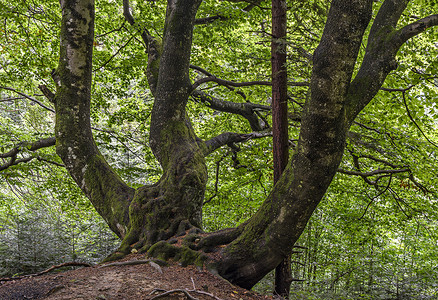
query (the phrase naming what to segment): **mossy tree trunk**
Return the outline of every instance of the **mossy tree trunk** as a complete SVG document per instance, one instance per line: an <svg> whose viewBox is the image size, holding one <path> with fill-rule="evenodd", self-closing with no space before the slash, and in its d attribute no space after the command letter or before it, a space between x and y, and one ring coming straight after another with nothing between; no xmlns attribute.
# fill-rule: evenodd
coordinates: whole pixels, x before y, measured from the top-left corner
<svg viewBox="0 0 438 300"><path fill-rule="evenodd" d="M357 61L359 49L363 40L366 29L371 21L373 0L333 0L331 5L323 34L319 45L313 55L313 67L309 97L305 104L297 149L281 177L266 200L255 215L238 230L239 234L222 252L222 258L214 266L223 277L240 286L250 288L279 264L288 253L303 231L313 212L321 200L338 168L343 154L347 132L358 113L373 99L389 73L397 67L395 56L402 45L410 38L421 33L429 27L438 25L438 15L433 15L419 20L400 29L396 29L397 24L409 1L401 0L388 0L384 2L377 13L368 36L368 42L362 62ZM354 68L357 63L361 63L357 75L352 79ZM205 241L210 245L213 241Z"/></svg>
<svg viewBox="0 0 438 300"><path fill-rule="evenodd" d="M185 112L186 103L192 90L188 74L192 34L196 12L201 1L169 1L162 47L158 41L150 46L161 48L149 62L148 75L155 98L152 114L150 144L153 152L163 168L163 175L158 183L134 190L122 181L110 167L99 152L92 137L90 122L90 95L92 63L94 4L92 0L61 1L63 17L61 37L61 56L57 73L60 79L58 90L56 96L56 124L57 152L65 163L69 172L116 234L123 239L119 252L113 258L124 255L134 248L145 249L158 241L167 239L190 226L200 227L203 197L207 178L204 156Z"/></svg>
<svg viewBox="0 0 438 300"><path fill-rule="evenodd" d="M123 256L135 249L149 250L155 254L166 247L164 241L191 227L200 227L202 205L207 176L204 156L231 141L242 141L248 136L227 133L205 142L196 137L185 110L188 99L193 90L188 74L193 30L197 9L203 0L168 0L164 34L162 42L146 34L142 35L149 48L148 75L149 85L155 98L151 120L150 143L153 152L163 168L163 176L156 184L133 189L121 180L99 152L93 139L90 123L91 82L94 27L94 0L60 0L62 11L62 22L59 66L53 76L57 85L56 100L56 148L68 171L112 229L123 240L119 250L112 258ZM389 72L395 68L395 55L403 43L411 37L438 23L438 17L427 17L396 31L395 26L408 1L402 0L388 0L384 2L375 19L369 35L366 53L359 71L353 80L352 75L364 33L371 19L373 0L333 0L319 48L314 53L314 64L309 97L305 105L297 150L269 196L254 216L237 228L212 234L191 247L200 250L227 243L229 245L221 250L222 258L211 264L224 278L243 287L250 288L268 272L275 268L290 251L328 187L342 158L346 133L355 117L376 94ZM130 23L134 22L125 1L125 15Z"/></svg>

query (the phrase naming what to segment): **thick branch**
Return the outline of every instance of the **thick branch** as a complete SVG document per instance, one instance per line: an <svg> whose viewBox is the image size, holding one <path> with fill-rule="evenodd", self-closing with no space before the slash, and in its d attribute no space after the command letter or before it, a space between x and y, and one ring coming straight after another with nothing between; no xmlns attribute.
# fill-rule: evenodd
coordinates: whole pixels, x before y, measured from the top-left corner
<svg viewBox="0 0 438 300"><path fill-rule="evenodd" d="M39 149L54 146L56 141L54 137L50 137L33 142L34 143L24 142L20 143L8 152L4 153L0 153L0 158L10 158L9 161L1 165L0 166L0 171L7 169L11 166L19 164L28 162L37 157L38 156L34 156L26 157L21 159L17 159L17 155L24 150L32 151L33 152Z"/></svg>
<svg viewBox="0 0 438 300"><path fill-rule="evenodd" d="M195 20L195 25L200 25L209 24L217 20L226 20L229 18L219 15L215 16L211 16L211 17L200 18Z"/></svg>
<svg viewBox="0 0 438 300"><path fill-rule="evenodd" d="M378 40L380 36L387 34L395 29L399 20L409 1L403 0L385 0L381 6L377 14L372 27L370 31L369 38L372 42Z"/></svg>
<svg viewBox="0 0 438 300"><path fill-rule="evenodd" d="M213 97L201 91L196 90L192 92L192 96L195 100L206 104L210 108L219 111L231 113L240 115L247 119L253 131L260 131L266 129L268 126L264 121L260 119L256 112L259 111L270 111L272 107L253 103L244 102L246 103L238 103L221 100Z"/></svg>
<svg viewBox="0 0 438 300"><path fill-rule="evenodd" d="M438 26L438 14L434 14L421 19L404 27L397 31L397 34L391 39L396 46L400 47L408 40L413 37L425 31L425 30L434 26Z"/></svg>
<svg viewBox="0 0 438 300"><path fill-rule="evenodd" d="M408 1L402 0L386 0L382 5L376 17L371 29L365 54L362 64L355 78L351 84L348 93L347 102L351 103L348 113L348 117L352 121L355 117L375 96L383 84L388 74L398 67L395 58L402 45L409 39L423 32L428 28L438 25L438 15L432 15L417 21L398 30L395 28L400 17L406 8Z"/></svg>
<svg viewBox="0 0 438 300"><path fill-rule="evenodd" d="M39 85L38 87L47 99L54 104L56 104L55 101L55 94L45 85Z"/></svg>
<svg viewBox="0 0 438 300"><path fill-rule="evenodd" d="M16 156L18 153L24 149L28 149L30 151L35 151L42 148L50 147L55 145L56 141L55 137L51 137L49 138L45 138L31 143L27 142L22 142L20 143L7 153L0 154L0 158L4 158Z"/></svg>
<svg viewBox="0 0 438 300"><path fill-rule="evenodd" d="M206 149L205 156L210 154L219 148L225 145L232 143L238 143L247 141L253 139L263 138L265 137L272 136L272 132L255 132L247 134L242 134L229 132L225 132L209 140L205 141L206 146L207 150Z"/></svg>
<svg viewBox="0 0 438 300"><path fill-rule="evenodd" d="M255 215L249 219L241 235L222 251L222 260L216 264L219 274L234 283L247 288L251 287L282 260L291 250L292 246L301 234L314 210L320 202L337 170L344 151L346 135L350 125L345 115L345 97L352 76L364 33L372 16L372 0L332 0L330 9L321 42L315 51L311 85L311 97L307 100L303 111L300 134L297 149L285 170L269 196Z"/></svg>

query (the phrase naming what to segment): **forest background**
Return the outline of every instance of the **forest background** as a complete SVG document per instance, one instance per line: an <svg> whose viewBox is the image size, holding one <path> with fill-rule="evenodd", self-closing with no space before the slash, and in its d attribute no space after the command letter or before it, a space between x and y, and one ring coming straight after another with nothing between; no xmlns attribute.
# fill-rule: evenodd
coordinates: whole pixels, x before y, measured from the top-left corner
<svg viewBox="0 0 438 300"><path fill-rule="evenodd" d="M398 53L398 69L389 75L383 88L356 120L348 134L347 145L339 171L299 241L292 257L293 282L291 293L319 298L376 299L391 296L396 299L432 299L438 295L438 250L437 151L438 49L437 29L433 29L408 41ZM60 9L57 1L19 1L11 3L1 0L0 5L0 183L0 277L36 272L54 264L69 261L98 262L115 250L119 242L65 170L53 147L32 148L29 143L53 137L54 121L53 107L37 87L42 84L53 86L50 73L57 66L59 54ZM147 135L153 101L147 83L144 63L147 59L136 30L125 21L120 3L109 0L98 0L97 8L91 114L94 137L100 150L122 178L138 186L159 179L162 171L149 148ZM232 82L267 81L270 77L270 13L265 2L249 9L247 3L209 1L204 10L216 10L223 18L195 26L192 65L207 67L209 72ZM253 214L272 188L272 139L268 133L222 148L206 158L209 173L203 213L203 229L208 231L237 226ZM312 66L312 54L322 35L330 1L288 1L287 65L289 78L296 82L309 82ZM215 110L213 105L192 98L187 108L197 134L204 139L225 132L251 133L253 129L240 115ZM213 82L202 86L218 98L237 103L253 103L260 106L258 117L270 125L270 87L265 85L223 86ZM289 87L289 142L292 150L297 141L300 123L300 113L307 94L307 86ZM154 13L159 7L163 13L166 5L158 1L132 1L131 5L147 27L160 32L163 16ZM402 18L406 24L436 12L438 7L434 1L412 1ZM261 291L271 291L271 274L255 288ZM192 78L200 77L202 73L193 68ZM17 148L17 155L12 161L9 154Z"/></svg>

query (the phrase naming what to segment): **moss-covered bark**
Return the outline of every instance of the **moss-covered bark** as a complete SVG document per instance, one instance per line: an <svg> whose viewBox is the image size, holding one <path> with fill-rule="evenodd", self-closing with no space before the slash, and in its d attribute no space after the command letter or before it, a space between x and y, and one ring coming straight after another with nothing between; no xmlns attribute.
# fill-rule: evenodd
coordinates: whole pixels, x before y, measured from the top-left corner
<svg viewBox="0 0 438 300"><path fill-rule="evenodd" d="M110 167L97 149L92 136L90 121L91 82L93 42L94 34L94 0L66 0L61 2L62 18L60 53L59 65L56 74L59 79L56 96L56 146L57 152L65 164L67 169L78 185L91 200L96 209L105 219L113 231L120 237L125 236L129 223L128 210L134 191L125 184Z"/></svg>
<svg viewBox="0 0 438 300"><path fill-rule="evenodd" d="M196 1L168 1L165 30L162 45L156 47L157 51L149 54L148 78L150 87L154 90L155 101L152 112L150 140L151 149L163 168L164 174L158 183L152 186L140 188L136 192L129 209L130 223L128 233L122 243L119 252L123 254L129 253L133 248L145 251L156 243L167 239L186 230L190 227L201 227L202 217L202 206L207 178L205 160L185 111L185 107L191 92L191 86L188 73L193 29L196 12L201 0Z"/></svg>
<svg viewBox="0 0 438 300"><path fill-rule="evenodd" d="M249 289L268 272L277 266L283 258L287 255L305 227L308 220L325 193L337 169L343 154L346 133L352 120L347 119L345 103L347 92L363 35L371 17L372 0L357 0L355 1L333 1L321 42L314 54L314 64L311 85L311 95L305 106L297 150L283 174L270 195L255 216L250 219L242 234L223 251L223 259L214 265L221 275L232 282Z"/></svg>
<svg viewBox="0 0 438 300"><path fill-rule="evenodd" d="M164 175L157 184L135 190L126 185L111 168L96 147L91 131L90 116L92 56L94 28L94 1L90 0L61 1L63 15L61 37L60 62L57 72L60 80L56 96L56 128L57 152L66 165L68 171L112 229L123 241L118 255L124 255L133 249L147 248L156 242L168 238L189 226L201 227L201 209L206 181L206 170L204 158L190 124L186 119L185 106L190 92L188 76L188 70L191 42L191 32L198 3L189 2L178 5L169 3L166 33L164 37L167 47L162 51L158 42L150 46L157 51L150 54L149 61L150 84L156 91L156 104L153 111L152 138L151 144L164 169ZM170 72L174 77L161 75ZM163 68L161 61L167 62ZM182 25L175 24L179 21Z"/></svg>
<svg viewBox="0 0 438 300"><path fill-rule="evenodd" d="M408 1L404 0L385 1L376 17L368 38L368 45L361 67L353 81L352 76L362 38L371 18L373 0L333 0L321 42L314 54L310 96L304 107L298 146L294 155L270 195L252 218L237 228L216 233L199 241L190 239L180 248L171 245L169 239L201 225L201 211L207 177L204 155L213 150L197 139L186 113L185 108L192 89L188 73L190 62L192 35L197 10L202 0L168 0L164 35L161 43L149 39L148 81L155 98L151 121L150 144L153 152L165 171L162 177L156 184L134 190L124 183L106 162L94 143L90 123L90 114L93 36L94 32L94 0L61 0L62 16L60 58L56 76L57 90L56 97L56 142L57 152L71 175L112 229L122 240L121 247L110 259L121 257L132 251L149 251L150 255L166 258L173 257L186 263L203 263L206 257L194 250L212 251L216 245L228 244L222 251L222 258L210 264L223 277L243 287L250 288L267 273L276 267L290 251L327 189L341 161L347 131L355 117L375 95L389 72L395 67L395 56L403 41L438 23L438 17L425 18L396 31L395 26Z"/></svg>

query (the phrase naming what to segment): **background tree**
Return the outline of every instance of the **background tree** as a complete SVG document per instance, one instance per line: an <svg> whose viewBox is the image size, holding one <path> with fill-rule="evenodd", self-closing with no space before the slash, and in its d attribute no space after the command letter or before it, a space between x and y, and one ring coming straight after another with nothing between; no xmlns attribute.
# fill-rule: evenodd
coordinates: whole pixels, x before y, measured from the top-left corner
<svg viewBox="0 0 438 300"><path fill-rule="evenodd" d="M286 168L289 154L288 135L287 76L286 38L287 28L287 5L286 1L278 1L274 0L272 3L272 35L271 48L272 82L272 111L273 155L274 177L274 184L278 181L284 169ZM292 279L290 266L292 261L289 254L276 268L275 284L274 289L275 293L283 297L288 298Z"/></svg>
<svg viewBox="0 0 438 300"><path fill-rule="evenodd" d="M53 75L57 91L49 81L41 89L56 106L56 151L72 177L115 233L124 240L114 258L125 255L133 249L148 251L150 255L162 253L169 246L161 241L201 225L201 210L205 198L208 164L215 166L217 178L220 163L227 158L227 153L214 154L221 146L229 145L235 167L242 165L237 157L237 143L268 135L261 133L217 133L214 114L201 115L189 97L216 110L242 116L253 131L266 130L268 122L260 112L270 109L260 101L269 82L261 80L242 83L231 82L228 77L238 79L253 74L255 66L262 74L267 65L254 54L266 53L258 39L265 36L263 6L249 8L248 3L169 1L164 24L160 23L159 16L165 9L161 3L136 4L134 11L139 15L135 18L124 0L124 16L130 27L119 18L120 27L94 35L94 11L92 2L84 1L61 2L63 15L60 21L55 3L50 3L42 9L45 17L52 12L49 23L42 22L53 36L42 38L40 44L30 42L38 35L27 35L29 27L23 26L23 18L36 23L42 8L25 6L24 13L3 3L8 26L4 31L9 52L22 47L8 37L21 29L27 46L36 53L41 52L32 45L51 44L50 49L57 49L57 24L61 24L60 58L57 70ZM393 177L427 194L431 192L419 178L412 165L404 165L400 157L385 159L389 154L359 130L382 132L369 124L376 111L357 116L376 95L390 71L395 68L395 57L405 42L437 24L437 15L429 15L428 7L418 6L420 16L412 22L410 15L417 7L405 1L386 1L382 4L363 1L333 1L326 17L324 6L317 2L299 9L313 11L308 20L294 14L294 26L320 46L316 50L303 48L296 39L290 42L294 54L306 59L307 67L300 69L301 75L293 78L303 79L311 58L313 67L307 100L302 110L298 101L290 108L298 112L291 119L300 121L300 135L291 160L284 174L255 215L238 227L209 235L191 248L213 250L215 245L228 244L221 252L222 258L213 266L227 279L249 289L280 262L299 237L338 169L348 137L348 153L352 155L344 161L341 172L353 176L359 176L378 191L378 197L388 192L401 202L386 186L394 187ZM128 175L118 171L121 164L118 156L111 156L111 144L98 148L99 134L92 135L90 117L96 122L108 112L108 124L137 115L147 117L151 108L151 115L149 140L152 151L162 168L162 172L148 159L144 164L152 170L129 186L120 179L132 179L137 171L132 168ZM54 67L56 54L46 53L37 60L19 57L15 61L10 54L2 69L3 89L12 92L31 90L47 78L50 69ZM41 143L23 136L8 143L2 156L5 160L4 169L9 173L12 166L28 161L34 161L41 148L55 144L47 130ZM249 66L236 51L230 51L222 41L232 37L231 50L236 50L246 29L252 29L247 17L238 12L243 7L260 30L244 35L252 46L245 55L254 58ZM133 47L128 60L114 60L133 40L146 47L148 57L147 80L140 74L147 56ZM11 64L21 60L21 64L37 69L36 83L27 80L15 85L21 79L28 78L28 72L11 73ZM259 103L238 102L237 97L248 96L236 87L262 85L252 88L251 99L259 99ZM418 81L432 80L430 93L436 93L432 74L425 67L419 72ZM406 94L414 88L394 86L387 91L402 93L403 105L409 109ZM216 44L223 55L216 62L209 62L215 47L202 47L203 43ZM321 38L307 26L306 21L326 26ZM106 2L98 7L102 16L118 10ZM24 97L50 111L48 102L20 93ZM114 113L114 103L105 99L114 94L122 108ZM227 101L221 100L225 89L237 92ZM222 73L220 79L206 70L207 66ZM142 134L150 122L144 120L137 130ZM114 161L115 168L109 167L101 152ZM387 111L385 96L378 113ZM216 156L215 163L204 162L209 155ZM205 135L200 130L209 127L202 122L214 127ZM160 177L160 181L151 185L139 186ZM129 34L111 37L111 33L124 31ZM291 82L291 86L306 86L306 83ZM356 116L367 120L365 124L355 121ZM241 122L234 130L247 130ZM214 84L222 85L224 90L218 87L206 92ZM14 147L24 139L32 142ZM235 28L238 23L245 25L243 30ZM308 92L296 87L296 94ZM216 180L212 191L219 192ZM112 49L113 41L122 46ZM362 42L367 42L367 48L361 49ZM290 67L302 62L293 60ZM432 111L433 105L428 105L425 110ZM218 34L210 35L211 27ZM107 45L109 50L98 52ZM142 40L136 40L138 31ZM147 101L136 101L142 97Z"/></svg>

